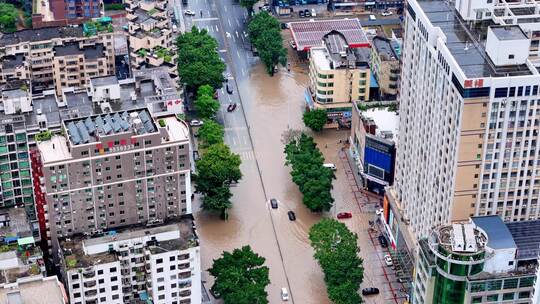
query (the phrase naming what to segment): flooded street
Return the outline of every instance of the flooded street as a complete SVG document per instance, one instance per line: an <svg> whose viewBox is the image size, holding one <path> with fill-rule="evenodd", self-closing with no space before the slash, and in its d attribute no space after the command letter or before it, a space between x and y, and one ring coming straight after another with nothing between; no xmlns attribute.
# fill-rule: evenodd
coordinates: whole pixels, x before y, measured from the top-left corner
<svg viewBox="0 0 540 304"><path fill-rule="evenodd" d="M381 294L363 300L367 303L401 303L392 299L394 293L391 286L383 287L390 280L382 263L383 253L367 232L368 221L374 219L374 209L360 208L367 200L359 192L342 151L342 141L349 137L349 131L326 130L314 136L327 161L336 164L337 170L332 194L336 202L335 206L330 212L323 214L313 214L304 207L298 188L291 180L288 167L284 165L285 158L282 135L288 128L303 129L302 114L304 110L304 90L308 83L307 62L300 63L289 47L290 73L282 67L274 77L267 75L266 70L252 54L250 44L246 40L245 25L246 11L231 0L212 2L201 0L190 0L188 7L195 11L202 11L205 18L186 20L186 29L194 25L207 30L218 42L220 55L227 66L229 93L222 89L218 91L221 108L216 119L225 126L224 142L241 157L243 178L232 190L233 194L233 206L226 221L199 209L200 197L196 196L192 206L201 243L202 276L205 287L209 289L214 281L207 271L223 251L229 251L249 244L255 252L266 258L266 264L270 269L270 284L267 288L269 303L283 303L280 296L281 288L286 287L290 294L289 303L306 304L329 304L322 272L315 260L308 238L309 228L324 216L334 218L337 212L348 211L353 213L353 218L345 220L350 229L359 234L359 245L366 269L363 287L376 287L381 288ZM268 202L271 197L279 200L279 209L270 209ZM296 221L289 221L287 214L290 209L296 213ZM232 102L239 106L234 112L228 112L227 107ZM284 31L284 44L288 45L288 31Z"/></svg>

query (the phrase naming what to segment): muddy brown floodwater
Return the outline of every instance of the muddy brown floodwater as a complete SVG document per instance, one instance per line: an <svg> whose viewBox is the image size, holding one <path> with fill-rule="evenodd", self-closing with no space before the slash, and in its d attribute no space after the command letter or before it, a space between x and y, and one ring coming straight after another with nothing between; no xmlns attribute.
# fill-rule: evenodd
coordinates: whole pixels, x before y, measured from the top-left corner
<svg viewBox="0 0 540 304"><path fill-rule="evenodd" d="M249 75L238 83L244 109L250 129L254 148L251 158L245 147L234 147L240 139L229 141L227 133L238 126L228 125L234 121L225 120L226 142L231 142L231 150L244 156L241 168L244 176L239 184L233 188L234 198L229 220L225 222L215 216L197 210L198 198L195 200L194 207L201 244L203 278L208 289L214 280L206 271L212 264L213 259L218 258L223 250L231 250L248 244L258 253L266 258L266 263L270 268L271 285L267 288L270 303L281 303L280 288L289 286L294 302L300 304L329 304L322 272L313 257L313 251L309 245L308 234L309 228L321 218L321 214L313 214L304 207L297 187L291 180L288 168L284 166L283 144L281 140L282 134L289 126L294 129L304 128L301 119L304 106L303 94L308 81L308 75L293 63L292 71L280 70L273 78L267 75L262 65L254 66ZM269 209L266 201L270 198L277 198L280 203L278 210ZM286 213L291 209L296 213L297 221L290 222Z"/></svg>

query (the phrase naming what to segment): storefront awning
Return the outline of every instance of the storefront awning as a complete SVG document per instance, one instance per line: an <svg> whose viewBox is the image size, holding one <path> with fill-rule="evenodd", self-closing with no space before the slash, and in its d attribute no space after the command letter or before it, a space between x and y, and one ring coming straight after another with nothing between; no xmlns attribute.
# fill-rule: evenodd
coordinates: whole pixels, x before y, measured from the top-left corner
<svg viewBox="0 0 540 304"><path fill-rule="evenodd" d="M31 236L29 237L21 238L17 240L18 244L19 245L23 245L34 244L35 242L34 238Z"/></svg>
<svg viewBox="0 0 540 304"><path fill-rule="evenodd" d="M306 88L304 95L305 97L306 104L310 110L314 108L314 101L310 91L309 88Z"/></svg>

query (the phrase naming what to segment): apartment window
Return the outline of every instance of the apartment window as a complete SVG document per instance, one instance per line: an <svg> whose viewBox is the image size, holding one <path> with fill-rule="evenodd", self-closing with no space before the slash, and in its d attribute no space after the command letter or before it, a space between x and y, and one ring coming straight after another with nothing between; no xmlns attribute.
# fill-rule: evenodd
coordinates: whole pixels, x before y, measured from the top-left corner
<svg viewBox="0 0 540 304"><path fill-rule="evenodd" d="M164 300L165 299L165 295L159 295L158 298L160 300Z"/></svg>
<svg viewBox="0 0 540 304"><path fill-rule="evenodd" d="M73 276L72 274L72 280L78 280L79 279L79 275L78 274L74 274Z"/></svg>
<svg viewBox="0 0 540 304"><path fill-rule="evenodd" d="M161 267L162 268L157 268L157 271L155 272L159 273L163 272L163 268Z"/></svg>
<svg viewBox="0 0 540 304"><path fill-rule="evenodd" d="M166 288L164 286L158 286L158 291L162 291Z"/></svg>
<svg viewBox="0 0 540 304"><path fill-rule="evenodd" d="M74 298L78 298L81 297L81 293L79 292L75 293L74 294Z"/></svg>
<svg viewBox="0 0 540 304"><path fill-rule="evenodd" d="M112 269L111 267L109 271L112 272L116 272L117 270L117 268L116 267L112 267Z"/></svg>
<svg viewBox="0 0 540 304"><path fill-rule="evenodd" d="M151 145L152 143L152 141L150 140L145 140L144 143L146 145Z"/></svg>
<svg viewBox="0 0 540 304"><path fill-rule="evenodd" d="M98 275L102 275L104 273L103 270L98 270L97 274L98 272Z"/></svg>
<svg viewBox="0 0 540 304"><path fill-rule="evenodd" d="M78 283L74 284L72 286L73 289L76 289L80 287L80 284Z"/></svg>
<svg viewBox="0 0 540 304"><path fill-rule="evenodd" d="M111 290L115 291L118 290L118 286L117 285L113 285L111 288Z"/></svg>
<svg viewBox="0 0 540 304"><path fill-rule="evenodd" d="M110 281L112 282L117 281L118 278L115 276L113 277L111 277Z"/></svg>
<svg viewBox="0 0 540 304"><path fill-rule="evenodd" d="M163 263L163 259L161 258L157 259L156 260L156 264L160 264Z"/></svg>
<svg viewBox="0 0 540 304"><path fill-rule="evenodd" d="M98 282L99 284L103 284L104 283L104 279L99 279Z"/></svg>
<svg viewBox="0 0 540 304"><path fill-rule="evenodd" d="M113 301L114 300L118 300L119 299L119 295L117 294L116 294L112 296ZM119 288L116 286L112 286L115 287L117 288L115 289ZM115 290L114 288L113 290Z"/></svg>

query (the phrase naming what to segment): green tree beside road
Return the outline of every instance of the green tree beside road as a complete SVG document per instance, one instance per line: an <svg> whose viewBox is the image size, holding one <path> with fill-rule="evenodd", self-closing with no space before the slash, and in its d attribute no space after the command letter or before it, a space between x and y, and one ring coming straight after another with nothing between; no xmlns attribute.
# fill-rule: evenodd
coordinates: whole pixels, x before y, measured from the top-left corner
<svg viewBox="0 0 540 304"><path fill-rule="evenodd" d="M218 211L223 219L228 219L227 211L232 205L230 201L232 195L229 188L232 183L236 183L241 179L242 175L239 167L241 163L239 155L235 154L230 151L229 147L222 143L218 143L210 146L196 163L197 170L194 176L196 192L203 194L203 199L202 208L211 211Z"/></svg>
<svg viewBox="0 0 540 304"><path fill-rule="evenodd" d="M208 270L211 275L215 277L214 285L211 287L211 291L219 297L223 299L225 304L264 304L268 303L266 287L270 282L269 277L269 268L264 266L265 258L252 251L251 246L245 246L240 249L234 249L232 253L228 252L223 252L222 257L213 261L212 267Z"/></svg>
<svg viewBox="0 0 540 304"><path fill-rule="evenodd" d="M206 29L199 30L197 27L193 26L190 32L186 32L178 36L176 43L177 47L178 63L178 72L181 79L187 86L188 90L193 91L203 85L209 85L215 89L220 88L224 80L223 73L225 70L225 65L221 60L217 51L218 45L216 40L208 34Z"/></svg>
<svg viewBox="0 0 540 304"><path fill-rule="evenodd" d="M292 167L291 173L292 179L298 186L303 195L303 202L307 208L314 212L329 211L334 201L331 195L333 173L330 169L323 166L324 161L324 157L317 147L312 137L303 133L299 136L291 139L285 146L286 164Z"/></svg>
<svg viewBox="0 0 540 304"><path fill-rule="evenodd" d="M219 109L220 105L218 101L216 100L211 96L205 95L201 95L203 96L198 96L194 103L194 106L199 116L200 117L204 119L212 119L216 114Z"/></svg>
<svg viewBox="0 0 540 304"><path fill-rule="evenodd" d="M198 137L201 142L203 142L199 145L203 148L207 148L215 144L223 143L224 130L223 126L216 122L212 120L205 120L203 125L199 128L198 133Z"/></svg>
<svg viewBox="0 0 540 304"><path fill-rule="evenodd" d="M8 33L17 31L17 24L19 13L17 9L13 4L5 3L0 3L0 32Z"/></svg>
<svg viewBox="0 0 540 304"><path fill-rule="evenodd" d="M283 40L281 35L280 22L268 13L264 11L255 15L248 25L248 32L252 43L258 50L260 59L265 65L268 73L273 77L274 71L274 67L281 63L284 67L287 63L287 51L283 46Z"/></svg>
<svg viewBox="0 0 540 304"><path fill-rule="evenodd" d="M336 304L358 304L363 302L358 293L359 287L363 280L363 273L364 271L362 259L358 257L357 235L351 232L346 225L333 219L324 219L310 228L309 237L312 246L315 252L314 256L323 271L329 297L332 302Z"/></svg>
<svg viewBox="0 0 540 304"><path fill-rule="evenodd" d="M303 121L306 126L310 128L314 131L321 131L326 123L327 121L327 113L325 110L321 109L316 109L314 110L306 111L303 115Z"/></svg>
<svg viewBox="0 0 540 304"><path fill-rule="evenodd" d="M259 1L257 0L240 0L240 4L241 6L246 8L250 16L253 11L253 6Z"/></svg>

